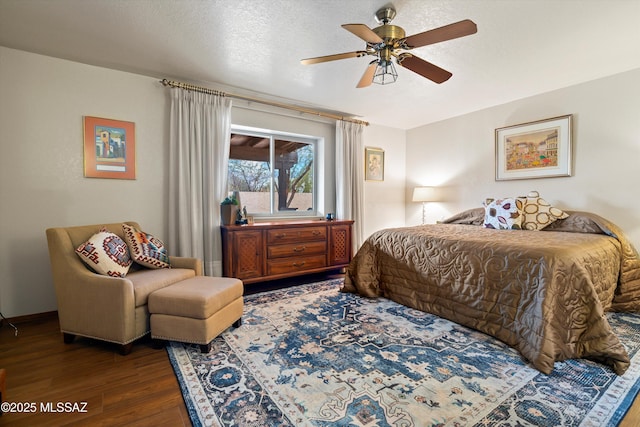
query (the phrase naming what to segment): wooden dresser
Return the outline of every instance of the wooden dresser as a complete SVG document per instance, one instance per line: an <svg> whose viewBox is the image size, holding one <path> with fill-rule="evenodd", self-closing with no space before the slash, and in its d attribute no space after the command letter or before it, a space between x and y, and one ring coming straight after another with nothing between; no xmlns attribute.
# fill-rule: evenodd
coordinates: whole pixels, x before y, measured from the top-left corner
<svg viewBox="0 0 640 427"><path fill-rule="evenodd" d="M221 227L223 256L223 276L234 277L241 279L245 284L337 269L347 266L351 260L351 227L354 221L346 220L308 220L308 221L256 223L249 225L230 225Z"/></svg>

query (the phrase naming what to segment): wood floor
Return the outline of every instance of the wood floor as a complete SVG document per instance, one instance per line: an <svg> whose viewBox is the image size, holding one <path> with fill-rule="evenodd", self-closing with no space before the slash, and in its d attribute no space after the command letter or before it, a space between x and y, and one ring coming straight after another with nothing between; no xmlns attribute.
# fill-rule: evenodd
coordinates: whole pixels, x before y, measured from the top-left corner
<svg viewBox="0 0 640 427"><path fill-rule="evenodd" d="M73 344L64 344L56 316L50 316L16 324L20 332L15 337L13 328L5 322L0 327L0 367L7 370L5 402L35 403L36 413L6 413L0 416L0 426L155 426L192 426L174 373L164 349L158 350L152 347L150 339L144 339L136 343L128 356L122 356L115 345L77 337ZM620 425L624 427L640 427L640 403L637 399L632 408ZM70 402L69 409L82 409L86 402L86 412L64 413L41 412L44 408L56 408L58 402Z"/></svg>
<svg viewBox="0 0 640 427"><path fill-rule="evenodd" d="M6 324L0 329L0 365L6 369L6 395L2 399L8 402L35 403L37 413L4 413L0 418L0 426L60 426L75 425L108 426L191 426L174 371L170 365L166 351L154 349L149 339L136 343L128 356L122 356L115 345L77 337L73 344L64 344L56 316L31 322L17 324L20 333L15 338L13 329ZM80 410L86 401L86 413L45 413L40 410L50 402L54 408L58 402L77 403Z"/></svg>

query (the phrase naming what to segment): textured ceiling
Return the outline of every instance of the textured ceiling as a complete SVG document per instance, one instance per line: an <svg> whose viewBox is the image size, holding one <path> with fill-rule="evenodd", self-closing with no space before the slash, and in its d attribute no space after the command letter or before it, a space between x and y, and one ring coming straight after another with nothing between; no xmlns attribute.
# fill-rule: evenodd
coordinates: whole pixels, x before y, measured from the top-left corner
<svg viewBox="0 0 640 427"><path fill-rule="evenodd" d="M439 85L398 66L399 79L395 84L355 89L371 57L357 58L303 66L299 59L364 49L364 42L339 26L345 23L363 23L372 28L377 26L373 13L389 2L379 0L0 0L0 45L99 66L191 82L240 94L244 93L357 116L372 123L407 129L540 93L640 67L640 0L397 0L392 2L398 13L392 23L402 27L410 35L466 19L472 19L478 26L478 34L416 49L412 53L453 73L453 78Z"/></svg>

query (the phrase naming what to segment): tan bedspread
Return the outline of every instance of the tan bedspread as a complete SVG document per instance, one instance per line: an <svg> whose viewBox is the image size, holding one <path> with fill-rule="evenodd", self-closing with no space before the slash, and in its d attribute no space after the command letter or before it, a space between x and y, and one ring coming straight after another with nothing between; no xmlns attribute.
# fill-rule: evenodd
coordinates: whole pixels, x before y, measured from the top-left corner
<svg viewBox="0 0 640 427"><path fill-rule="evenodd" d="M616 373L623 374L629 365L628 355L609 325L604 313L607 309L636 310L640 307L640 263L637 252L616 226L596 215L578 212L557 223L554 231L491 230L475 225L476 219L472 210L452 218L448 223L382 230L371 235L356 254L347 270L343 290L371 297L383 296L407 306L431 313L494 336L515 348L539 370L548 374L553 370L554 362L572 358L588 358L610 365Z"/></svg>

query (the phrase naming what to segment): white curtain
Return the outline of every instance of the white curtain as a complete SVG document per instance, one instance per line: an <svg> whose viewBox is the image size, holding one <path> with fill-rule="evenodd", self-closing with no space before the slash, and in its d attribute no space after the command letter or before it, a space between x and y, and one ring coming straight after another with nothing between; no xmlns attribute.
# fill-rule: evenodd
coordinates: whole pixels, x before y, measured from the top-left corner
<svg viewBox="0 0 640 427"><path fill-rule="evenodd" d="M172 252L180 256L195 257L202 260L206 276L222 276L222 253L220 227L220 203L227 194L227 165L229 156L231 117L231 100L224 97L178 89L171 89L170 125L169 188L169 244Z"/></svg>
<svg viewBox="0 0 640 427"><path fill-rule="evenodd" d="M364 148L362 135L364 126L360 124L339 120L336 124L336 215L338 219L350 219L355 220L352 231L353 254L355 254L363 242L364 200Z"/></svg>

